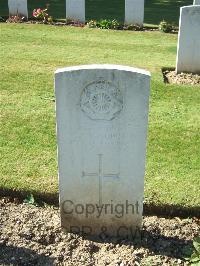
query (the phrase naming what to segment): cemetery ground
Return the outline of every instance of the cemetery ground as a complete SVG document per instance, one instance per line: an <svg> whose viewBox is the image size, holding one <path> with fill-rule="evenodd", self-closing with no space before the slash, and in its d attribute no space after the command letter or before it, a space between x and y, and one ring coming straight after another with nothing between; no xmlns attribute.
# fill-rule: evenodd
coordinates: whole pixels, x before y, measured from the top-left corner
<svg viewBox="0 0 200 266"><path fill-rule="evenodd" d="M199 215L199 205L200 201L198 193L200 185L199 176L199 116L197 107L199 100L199 85L185 85L163 84L162 67L175 67L177 35L173 34L163 34L159 32L145 32L115 31L68 27L58 27L42 25L10 24L0 24L1 30L1 74L0 78L1 90L2 125L1 130L2 163L0 185L2 195L21 195L25 197L31 193L36 197L48 202L57 201L58 192L56 152L55 113L55 102L53 86L54 71L59 67L83 64L105 63L126 65L148 69L152 74L146 174L145 179L145 202L152 215L155 210L162 210L162 214L172 214L177 217L181 213L185 218L171 218L145 217L147 236L143 238L142 247L136 247L136 253L133 257L134 244L125 242L98 243L85 240L71 234L65 235L60 232L58 221L58 211L52 207L40 208L28 205L12 203L6 199L1 199L1 211L6 216L1 216L1 223L5 225L1 238L2 252L9 254L8 258L10 263L17 253L25 260L41 260L41 265L48 265L56 258L57 263L62 263L67 257L70 265L81 265L73 259L78 254L82 254L83 265L92 265L102 257L110 256L107 260L114 265L125 265L126 261L133 263L140 262L144 265L164 265L183 264L184 249L192 248L192 238L198 234L198 219L186 217ZM16 251L15 245L19 246Z"/></svg>
<svg viewBox="0 0 200 266"><path fill-rule="evenodd" d="M44 208L38 207L31 205L19 204L19 202L11 203L5 198L0 200L0 209L2 214L0 217L0 223L2 226L0 237L0 265L39 265L43 266L56 265L85 266L140 266L187 265L185 258L190 256L194 249L192 245L192 239L199 234L199 220L194 218L181 219L177 217L165 219L154 216L149 217L145 216L143 222L143 228L141 234L141 238L139 235L131 240L125 240L114 238L103 238L93 241L83 236L62 232L60 225L59 210L51 206ZM192 264L197 266L200 264Z"/></svg>

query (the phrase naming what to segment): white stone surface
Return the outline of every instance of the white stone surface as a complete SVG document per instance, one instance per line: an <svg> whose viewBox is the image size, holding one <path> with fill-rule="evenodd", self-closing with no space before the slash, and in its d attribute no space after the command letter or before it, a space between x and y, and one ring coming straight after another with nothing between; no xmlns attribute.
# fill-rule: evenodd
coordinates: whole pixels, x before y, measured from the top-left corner
<svg viewBox="0 0 200 266"><path fill-rule="evenodd" d="M194 0L194 3L192 4L196 5L200 5L200 0Z"/></svg>
<svg viewBox="0 0 200 266"><path fill-rule="evenodd" d="M147 130L150 83L150 74L146 71L129 67L114 65L88 65L58 69L55 73L55 82L58 152L61 223L63 227L72 232L83 231L93 235L98 235L105 231L109 235L130 237L141 226L143 207L144 179ZM124 207L124 215L120 214Z"/></svg>
<svg viewBox="0 0 200 266"><path fill-rule="evenodd" d="M14 16L16 15L23 16L27 18L28 18L28 11L27 4L27 0L8 0L9 14L9 16Z"/></svg>
<svg viewBox="0 0 200 266"><path fill-rule="evenodd" d="M186 6L181 8L180 15L179 29L178 44L177 54L176 71L177 73L186 72L196 73L200 73L200 6L196 5L197 6L191 5L193 6Z"/></svg>
<svg viewBox="0 0 200 266"><path fill-rule="evenodd" d="M66 17L67 19L71 19L76 21L85 22L85 0L66 0Z"/></svg>
<svg viewBox="0 0 200 266"><path fill-rule="evenodd" d="M144 0L125 0L125 24L136 24L143 25L144 19Z"/></svg>

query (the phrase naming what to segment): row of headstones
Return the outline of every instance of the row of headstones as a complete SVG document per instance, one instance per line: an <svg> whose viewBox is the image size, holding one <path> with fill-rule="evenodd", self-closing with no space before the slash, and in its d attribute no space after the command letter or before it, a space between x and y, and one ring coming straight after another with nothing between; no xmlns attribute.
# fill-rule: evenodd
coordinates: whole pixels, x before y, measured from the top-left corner
<svg viewBox="0 0 200 266"><path fill-rule="evenodd" d="M143 24L144 16L144 0L125 0L125 24L137 24L141 25ZM66 17L67 19L76 20L84 23L85 21L85 0L66 0ZM8 0L9 14L10 16L19 15L28 18L28 15L27 0Z"/></svg>
<svg viewBox="0 0 200 266"><path fill-rule="evenodd" d="M142 25L144 20L144 0L125 0L125 24L137 24ZM66 3L66 17L70 19L79 20L77 21L85 22L85 0L67 0Z"/></svg>

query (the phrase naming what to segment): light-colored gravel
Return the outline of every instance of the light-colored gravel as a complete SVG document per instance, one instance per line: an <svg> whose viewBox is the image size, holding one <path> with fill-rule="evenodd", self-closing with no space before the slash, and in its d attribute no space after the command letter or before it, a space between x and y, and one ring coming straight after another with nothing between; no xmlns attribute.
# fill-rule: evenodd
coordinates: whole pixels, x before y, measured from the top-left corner
<svg viewBox="0 0 200 266"><path fill-rule="evenodd" d="M188 73L184 73L176 74L176 72L174 71L167 70L163 72L164 79L169 83L176 84L182 84L195 85L199 85L200 83L200 75Z"/></svg>

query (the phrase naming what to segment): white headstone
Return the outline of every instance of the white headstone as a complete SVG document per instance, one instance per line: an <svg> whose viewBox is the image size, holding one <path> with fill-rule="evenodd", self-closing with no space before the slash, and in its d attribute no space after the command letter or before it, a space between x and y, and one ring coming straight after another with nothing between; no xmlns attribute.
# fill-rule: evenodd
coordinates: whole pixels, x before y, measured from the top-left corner
<svg viewBox="0 0 200 266"><path fill-rule="evenodd" d="M200 73L200 6L196 5L196 6L192 5L194 6L186 6L181 8L180 17L179 27L178 46L177 53L176 72L179 73L183 72Z"/></svg>
<svg viewBox="0 0 200 266"><path fill-rule="evenodd" d="M136 230L140 228L142 219L146 146L150 82L150 73L146 71L129 67L114 65L92 65L88 66L81 66L58 69L55 74L58 153L61 220L62 227L66 228L68 232L82 232L88 234L100 236L103 234L122 237L133 236Z"/></svg>
<svg viewBox="0 0 200 266"><path fill-rule="evenodd" d="M83 24L85 21L85 0L66 0L66 18L69 19L82 22Z"/></svg>
<svg viewBox="0 0 200 266"><path fill-rule="evenodd" d="M28 11L27 4L27 0L8 0L9 14L9 16L14 16L19 15L19 16L28 18Z"/></svg>
<svg viewBox="0 0 200 266"><path fill-rule="evenodd" d="M192 4L196 5L200 5L200 0L194 0L194 3Z"/></svg>
<svg viewBox="0 0 200 266"><path fill-rule="evenodd" d="M143 25L144 19L144 0L125 0L125 24L134 24Z"/></svg>

